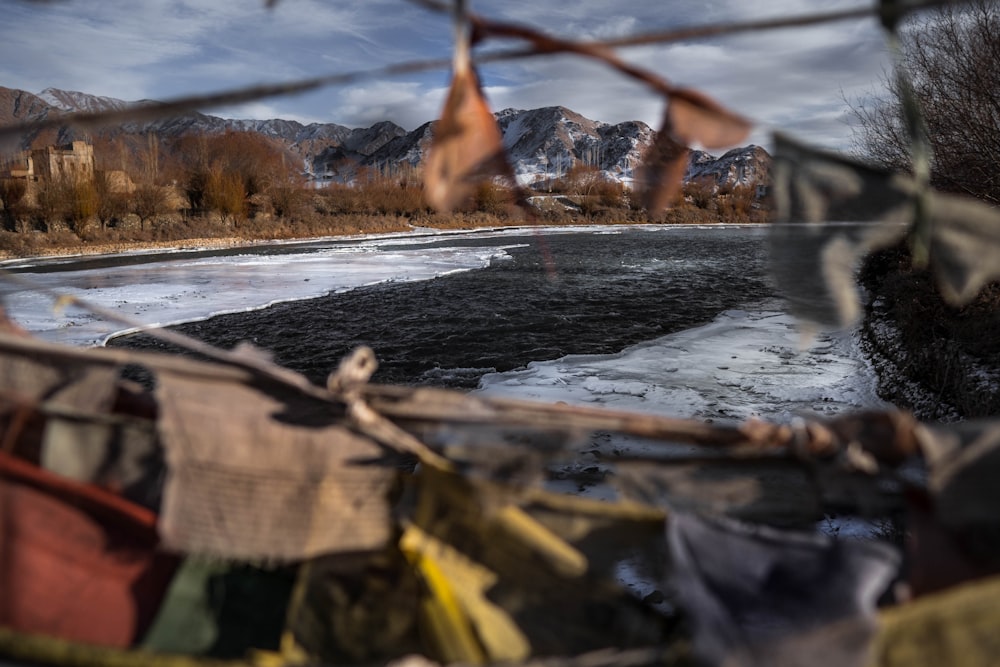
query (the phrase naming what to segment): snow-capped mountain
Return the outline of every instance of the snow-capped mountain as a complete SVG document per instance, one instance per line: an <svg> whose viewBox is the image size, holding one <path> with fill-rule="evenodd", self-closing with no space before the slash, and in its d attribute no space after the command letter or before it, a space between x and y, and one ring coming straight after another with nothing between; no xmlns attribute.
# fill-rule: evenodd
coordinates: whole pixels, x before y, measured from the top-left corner
<svg viewBox="0 0 1000 667"><path fill-rule="evenodd" d="M361 169L376 169L386 173L420 164L430 146L434 123L427 123L410 132L386 120L366 128L350 128L332 123L301 123L284 119L256 120L225 119L198 112L182 116L106 129L108 135L145 137L151 132L166 140L188 134L240 131L256 132L277 142L303 161L305 172L317 179L351 180ZM582 166L599 171L606 177L629 184L656 132L643 122L631 121L613 125L589 119L563 106L526 110L506 109L495 114L515 173L521 184L542 184L565 175L571 168ZM90 112L124 109L133 102L50 88L36 94L0 87L0 124L22 122L49 117L51 113ZM758 145L733 150L718 158L697 150L692 152L685 179L723 188L735 185L753 185L767 181L770 156ZM51 142L65 142L78 137L74 128L67 126L51 136ZM36 136L25 137L21 147L26 147Z"/></svg>
<svg viewBox="0 0 1000 667"><path fill-rule="evenodd" d="M720 157L716 158L702 151L692 151L687 171L684 180L703 183L707 185L720 187L749 186L767 183L771 161L770 155L760 146L750 145L745 147L731 150Z"/></svg>
<svg viewBox="0 0 1000 667"><path fill-rule="evenodd" d="M612 125L588 119L564 107L547 107L528 111L507 109L496 114L504 139L504 143L521 183L549 180L564 175L572 166L581 165L604 172L608 177L623 180L631 179L633 169L641 163L642 156L653 141L654 133L646 124L636 121Z"/></svg>

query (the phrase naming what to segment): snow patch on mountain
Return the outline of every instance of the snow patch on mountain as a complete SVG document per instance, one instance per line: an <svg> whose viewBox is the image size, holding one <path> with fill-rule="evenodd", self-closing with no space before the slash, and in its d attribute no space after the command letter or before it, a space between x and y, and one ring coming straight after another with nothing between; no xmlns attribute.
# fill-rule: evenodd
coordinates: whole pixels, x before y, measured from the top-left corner
<svg viewBox="0 0 1000 667"><path fill-rule="evenodd" d="M37 95L42 100L56 109L67 112L82 112L93 113L107 111L114 111L124 109L133 104L116 98L97 96L77 91L69 91L52 88L47 88Z"/></svg>

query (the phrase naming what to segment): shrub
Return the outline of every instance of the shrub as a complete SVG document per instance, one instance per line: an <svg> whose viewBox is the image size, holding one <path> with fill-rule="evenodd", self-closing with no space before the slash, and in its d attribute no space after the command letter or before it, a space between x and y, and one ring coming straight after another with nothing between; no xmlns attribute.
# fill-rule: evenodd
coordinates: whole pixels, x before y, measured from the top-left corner
<svg viewBox="0 0 1000 667"><path fill-rule="evenodd" d="M910 89L921 109L934 157L931 167L931 183L941 190L971 195L1000 205L1000 179L996 166L1000 158L1000 69L996 66L1000 58L1000 4L992 0L976 0L958 5L942 6L938 11L918 17L901 32L903 68L912 82ZM865 97L850 106L856 118L854 140L861 153L878 164L894 170L909 170L911 145L903 111L903 85L900 79L887 73L881 91Z"/></svg>
<svg viewBox="0 0 1000 667"><path fill-rule="evenodd" d="M27 184L24 179L16 178L0 179L0 200L2 200L5 210L20 204L23 200L27 191Z"/></svg>
<svg viewBox="0 0 1000 667"><path fill-rule="evenodd" d="M691 181L684 184L682 191L685 199L690 200L693 205L701 209L708 210L714 206L716 197L714 187L705 183L697 181Z"/></svg>
<svg viewBox="0 0 1000 667"><path fill-rule="evenodd" d="M628 190L624 185L616 181L604 180L596 185L593 192L602 206L612 208L627 208L629 204Z"/></svg>
<svg viewBox="0 0 1000 667"><path fill-rule="evenodd" d="M306 194L301 187L297 187L292 185L280 185L271 189L270 195L271 205L277 218L293 218L298 216L302 213L306 199Z"/></svg>
<svg viewBox="0 0 1000 667"><path fill-rule="evenodd" d="M34 248L33 240L36 235L20 233L9 231L0 231L0 253L7 254L17 257L26 256L33 254Z"/></svg>
<svg viewBox="0 0 1000 667"><path fill-rule="evenodd" d="M182 189L192 211L203 211L206 207L206 193L208 185L208 172L200 169L195 169L187 173Z"/></svg>
<svg viewBox="0 0 1000 667"><path fill-rule="evenodd" d="M244 205L237 206L235 202L236 182L244 199L259 195L273 196L275 189L298 186L300 178L295 166L302 160L291 156L275 141L254 132L231 132L210 136L189 136L180 138L169 147L174 163L172 170L177 181L181 183L192 210L215 209L228 218L243 218L246 212Z"/></svg>
<svg viewBox="0 0 1000 667"><path fill-rule="evenodd" d="M315 202L317 212L328 214L416 216L428 213L430 210L424 201L422 189L417 185L408 181L401 182L391 179L380 179L352 186L348 185L331 185L325 189Z"/></svg>
<svg viewBox="0 0 1000 667"><path fill-rule="evenodd" d="M9 231L16 231L18 219L26 213L25 198L27 191L27 184L25 180L19 179L0 179L0 199L3 203L4 211L4 227Z"/></svg>
<svg viewBox="0 0 1000 667"><path fill-rule="evenodd" d="M509 189L491 181L483 181L477 185L474 193L472 205L475 210L492 215L506 217L513 202L513 195Z"/></svg>
<svg viewBox="0 0 1000 667"><path fill-rule="evenodd" d="M725 222L746 222L750 221L755 199L753 187L745 186L735 186L722 191L718 196L717 205L720 216Z"/></svg>
<svg viewBox="0 0 1000 667"><path fill-rule="evenodd" d="M660 215L658 221L667 224L713 224L720 221L716 213L707 209L691 205L682 205L667 210Z"/></svg>
<svg viewBox="0 0 1000 667"><path fill-rule="evenodd" d="M44 226L47 232L51 222L64 219L67 208L68 199L65 184L57 182L44 182L39 184L36 197L36 205L32 213L36 221Z"/></svg>

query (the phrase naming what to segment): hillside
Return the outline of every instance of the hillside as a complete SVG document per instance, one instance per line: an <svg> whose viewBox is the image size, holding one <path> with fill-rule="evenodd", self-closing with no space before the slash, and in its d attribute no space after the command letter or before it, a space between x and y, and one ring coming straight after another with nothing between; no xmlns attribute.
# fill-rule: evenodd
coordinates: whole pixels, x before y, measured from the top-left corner
<svg viewBox="0 0 1000 667"><path fill-rule="evenodd" d="M350 128L333 123L302 123L281 119L259 120L227 119L199 113L145 123L132 123L102 131L101 136L121 137L141 147L150 132L165 140L193 134L217 134L229 131L256 132L282 145L291 155L302 160L302 170L315 180L350 181L366 168L391 173L414 167L422 161L431 141L433 122L409 131L386 120L366 128ZM543 184L560 177L573 167L580 165L602 171L607 177L630 185L644 153L655 137L655 131L643 122L631 121L613 125L589 119L563 106L529 110L505 109L496 114L518 180L523 184ZM0 125L49 118L52 114L116 110L140 103L50 88L36 94L25 91L0 87ZM761 147L750 146L733 150L718 158L702 151L693 151L685 179L720 187L766 183L770 157ZM69 126L41 137L34 133L23 138L20 146L0 147L3 152L24 148L35 142L61 143L88 137Z"/></svg>

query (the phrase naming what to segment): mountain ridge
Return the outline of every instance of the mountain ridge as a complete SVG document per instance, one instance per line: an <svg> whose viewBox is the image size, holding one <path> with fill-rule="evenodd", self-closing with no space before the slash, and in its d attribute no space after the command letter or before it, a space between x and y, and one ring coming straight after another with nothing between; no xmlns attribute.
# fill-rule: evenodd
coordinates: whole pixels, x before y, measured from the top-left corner
<svg viewBox="0 0 1000 667"><path fill-rule="evenodd" d="M415 167L423 160L432 139L433 121L409 131L387 120L365 128L352 128L334 123L309 123L280 119L230 119L194 112L183 116L140 123L129 123L101 132L112 136L135 135L143 138L151 132L168 139L196 133L215 134L230 131L252 131L275 141L303 162L303 171L313 180L351 181L365 168L388 173ZM517 180L524 185L544 184L565 175L571 168L581 166L601 171L606 177L631 185L644 154L655 138L656 132L640 120L611 124L593 120L561 105L528 110L509 108L495 113ZM22 90L0 87L0 124L46 119L52 114L121 110L150 100L132 102L75 91L47 88L37 94ZM685 178L717 189L766 183L770 157L762 147L752 145L731 150L719 158L702 151L691 152ZM52 143L64 143L82 137L79 131L67 125L52 133L28 136L20 143L22 149L39 139Z"/></svg>

